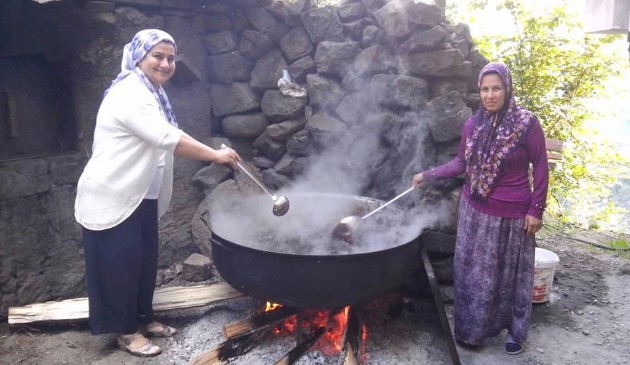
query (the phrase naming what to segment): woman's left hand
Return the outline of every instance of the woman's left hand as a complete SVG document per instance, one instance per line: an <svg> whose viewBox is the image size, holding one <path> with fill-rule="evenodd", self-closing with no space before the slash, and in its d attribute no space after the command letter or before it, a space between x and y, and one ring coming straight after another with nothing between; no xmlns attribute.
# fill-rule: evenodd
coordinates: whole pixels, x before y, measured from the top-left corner
<svg viewBox="0 0 630 365"><path fill-rule="evenodd" d="M525 229L527 235L532 236L541 229L542 225L542 220L537 218L530 215L525 216L525 224L524 231Z"/></svg>

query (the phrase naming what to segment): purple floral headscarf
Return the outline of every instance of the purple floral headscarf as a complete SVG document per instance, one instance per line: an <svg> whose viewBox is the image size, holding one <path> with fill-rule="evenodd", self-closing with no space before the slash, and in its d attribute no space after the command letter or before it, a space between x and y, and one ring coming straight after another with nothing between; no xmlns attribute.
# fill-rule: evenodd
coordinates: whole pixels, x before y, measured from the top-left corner
<svg viewBox="0 0 630 365"><path fill-rule="evenodd" d="M497 113L491 113L482 104L473 118L473 124L471 134L467 139L465 148L466 174L469 179L470 192L472 197L482 200L486 199L495 187L505 159L521 141L526 135L534 119L532 113L517 105L514 99L512 77L511 73L506 65L499 63L488 63L480 72L477 85L480 89L482 77L493 73L499 76L505 89L505 101L503 107Z"/></svg>
<svg viewBox="0 0 630 365"><path fill-rule="evenodd" d="M138 65L151 49L160 42L167 42L173 45L176 53L177 51L176 44L172 36L166 32L158 29L145 29L136 33L131 42L126 44L123 49L123 54L121 64L121 71L113 81L104 94L105 96L110 91L112 87L132 73L137 75L152 93L158 102L164 114L167 118L170 124L177 127L177 122L168 98L164 90L161 86L157 88L152 84Z"/></svg>

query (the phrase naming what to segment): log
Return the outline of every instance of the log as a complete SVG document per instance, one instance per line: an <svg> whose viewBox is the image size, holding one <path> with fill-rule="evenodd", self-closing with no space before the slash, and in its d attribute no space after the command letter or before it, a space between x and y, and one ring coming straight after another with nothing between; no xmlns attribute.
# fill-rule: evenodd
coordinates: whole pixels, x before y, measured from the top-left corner
<svg viewBox="0 0 630 365"><path fill-rule="evenodd" d="M358 365L355 357L352 345L348 339L348 333L352 334L354 329L350 329L350 327L355 324L352 322L352 318L355 317L354 311L354 307L348 307L347 313L347 322L343 331L341 340L343 345L342 350L340 354L341 363L344 365ZM355 332L359 331L354 331Z"/></svg>
<svg viewBox="0 0 630 365"><path fill-rule="evenodd" d="M291 350L275 363L275 365L291 365L298 361L305 353L319 341L326 331L326 327L320 327L308 335L304 341L303 341Z"/></svg>
<svg viewBox="0 0 630 365"><path fill-rule="evenodd" d="M245 296L224 282L215 284L190 286L184 287L169 287L156 289L153 302L153 307L156 312L178 309L198 307L224 300ZM38 303L20 307L10 307L8 313L8 325L14 325L38 322L47 322L81 320L88 319L89 315L88 298L78 298L53 302Z"/></svg>
<svg viewBox="0 0 630 365"><path fill-rule="evenodd" d="M326 327L319 327L315 329L311 329L306 335L303 331L298 331L297 337L298 344L274 364L276 365L291 365L298 361L305 354L316 344L317 344L326 333L334 329L335 321L335 317L346 309L342 307L332 310L327 313L328 321ZM298 329L302 329L307 327L302 326L300 321L305 320L309 321L305 311L298 311ZM346 326L344 330L348 327Z"/></svg>
<svg viewBox="0 0 630 365"><path fill-rule="evenodd" d="M348 315L348 321L345 336L345 343L343 365L357 365L362 363L364 358L363 327L363 317L361 313L363 308L352 307Z"/></svg>
<svg viewBox="0 0 630 365"><path fill-rule="evenodd" d="M350 343L346 343L345 351L344 352L343 365L357 365L359 364L356 357L355 352L355 351Z"/></svg>
<svg viewBox="0 0 630 365"><path fill-rule="evenodd" d="M225 341L215 348L207 352L202 354L191 361L188 365L223 365L229 363L229 359L243 354L250 351L263 337L273 330L274 326L273 324L268 324L254 329L248 332L234 337Z"/></svg>
<svg viewBox="0 0 630 365"><path fill-rule="evenodd" d="M259 312L248 318L223 325L223 333L225 338L229 339L250 331L259 327L270 324L275 325L279 322L295 314L296 312L295 308L291 307L281 307L277 309L269 311Z"/></svg>

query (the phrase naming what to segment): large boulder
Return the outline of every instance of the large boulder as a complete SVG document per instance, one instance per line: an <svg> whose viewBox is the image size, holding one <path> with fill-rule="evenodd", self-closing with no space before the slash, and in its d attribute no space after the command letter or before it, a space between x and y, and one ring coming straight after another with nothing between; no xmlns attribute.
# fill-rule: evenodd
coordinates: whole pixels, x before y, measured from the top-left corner
<svg viewBox="0 0 630 365"><path fill-rule="evenodd" d="M222 116L250 111L260 107L260 99L256 93L250 88L248 84L242 83L234 83L229 85L215 84L211 85L210 98L213 112L215 116Z"/></svg>

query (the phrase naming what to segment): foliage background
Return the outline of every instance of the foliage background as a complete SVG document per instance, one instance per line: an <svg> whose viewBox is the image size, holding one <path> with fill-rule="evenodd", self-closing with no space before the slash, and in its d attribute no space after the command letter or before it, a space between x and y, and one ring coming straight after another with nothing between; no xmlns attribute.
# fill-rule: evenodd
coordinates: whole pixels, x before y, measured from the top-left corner
<svg viewBox="0 0 630 365"><path fill-rule="evenodd" d="M515 94L522 105L536 114L543 125L547 138L564 141L563 162L552 169L548 215L564 222L592 228L603 228L621 231L630 231L629 201L626 194L630 193L630 144L613 133L602 133L616 127L614 122L622 122L617 128L621 133L625 127L630 128L630 109L622 107L628 103L630 74L628 67L628 44L624 35L585 34L582 25L584 6L583 1L545 0L520 1L508 0L447 1L447 15L452 22L468 24L476 44L482 54L490 60L504 62L512 69L515 86Z"/></svg>

